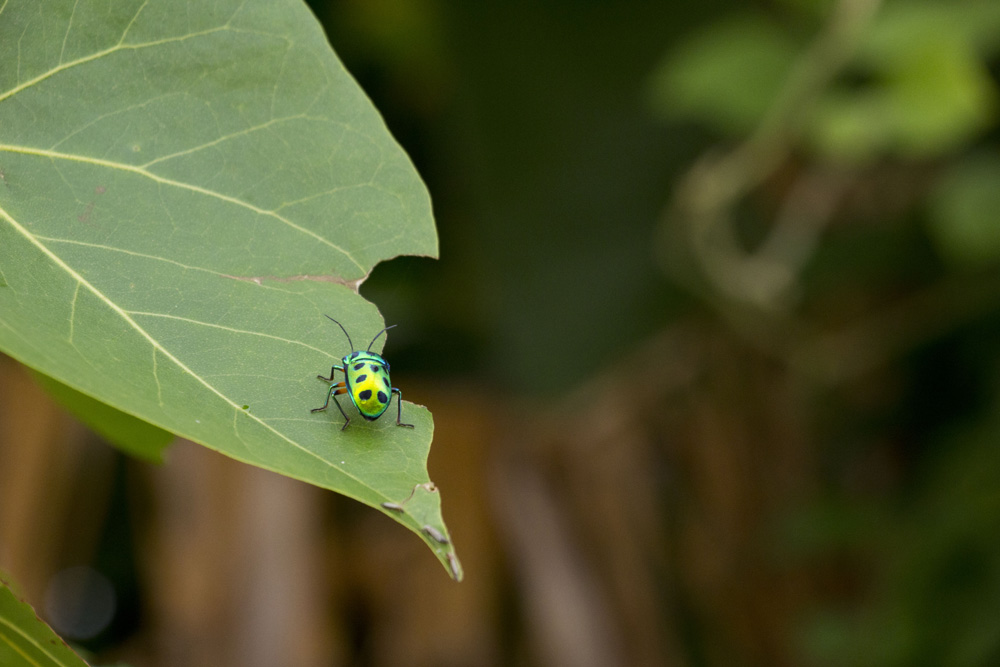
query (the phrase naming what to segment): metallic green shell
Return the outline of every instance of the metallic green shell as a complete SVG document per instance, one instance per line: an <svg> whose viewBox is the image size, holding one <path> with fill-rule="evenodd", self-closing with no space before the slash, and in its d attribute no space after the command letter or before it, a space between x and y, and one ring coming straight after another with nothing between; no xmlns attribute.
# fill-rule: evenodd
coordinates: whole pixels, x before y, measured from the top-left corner
<svg viewBox="0 0 1000 667"><path fill-rule="evenodd" d="M392 393L389 372L389 364L380 356L372 352L356 351L346 356L342 360L346 378L346 386L348 395L363 417L369 420L374 420L380 417L388 408Z"/></svg>

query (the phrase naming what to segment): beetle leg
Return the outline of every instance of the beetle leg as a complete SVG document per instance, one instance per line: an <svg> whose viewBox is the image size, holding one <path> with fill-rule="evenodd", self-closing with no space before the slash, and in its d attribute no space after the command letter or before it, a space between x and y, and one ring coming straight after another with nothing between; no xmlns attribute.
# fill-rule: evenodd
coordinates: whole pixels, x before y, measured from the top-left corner
<svg viewBox="0 0 1000 667"><path fill-rule="evenodd" d="M393 387L391 390L391 394L396 394L398 398L397 407L398 407L397 414L397 426L402 426L412 428L414 427L414 424L401 423L401 412L402 402L401 391L397 388ZM391 401L391 395L390 398Z"/></svg>
<svg viewBox="0 0 1000 667"><path fill-rule="evenodd" d="M317 375L317 378L327 382L332 382L334 378L335 371L339 370L343 372L345 370L341 367L335 365L331 368L330 377L328 378L321 375Z"/></svg>
<svg viewBox="0 0 1000 667"><path fill-rule="evenodd" d="M351 419L347 416L339 402L335 397L334 401L340 411L345 418L345 422L341 429L342 431L345 430ZM342 387L335 392L337 395L347 393L346 387Z"/></svg>
<svg viewBox="0 0 1000 667"><path fill-rule="evenodd" d="M323 406L311 410L311 412L316 412L326 410L328 406L331 397L335 395L346 393L347 390L344 382L340 382L330 387L326 401Z"/></svg>

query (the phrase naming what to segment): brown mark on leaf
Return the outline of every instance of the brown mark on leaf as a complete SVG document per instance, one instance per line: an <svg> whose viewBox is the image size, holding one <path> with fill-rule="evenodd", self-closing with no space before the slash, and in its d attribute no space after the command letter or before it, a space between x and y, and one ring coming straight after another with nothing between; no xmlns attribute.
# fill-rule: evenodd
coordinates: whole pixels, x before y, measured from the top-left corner
<svg viewBox="0 0 1000 667"><path fill-rule="evenodd" d="M89 202L86 207L83 213L79 214L77 220L82 223L89 223L91 214L94 208L95 204L94 202Z"/></svg>
<svg viewBox="0 0 1000 667"><path fill-rule="evenodd" d="M283 283L303 281L309 281L333 283L343 285L357 292L360 286L367 277L367 275L355 280L348 280L330 275L302 275L282 277L278 276L235 276L222 274L224 277L239 281L252 282L258 285L262 285L264 281L271 281Z"/></svg>
<svg viewBox="0 0 1000 667"><path fill-rule="evenodd" d="M84 211L77 218L79 222L89 224L92 212L95 207L95 202L91 201L87 205ZM95 194L100 195L104 194L107 190L105 186L101 185L95 186Z"/></svg>

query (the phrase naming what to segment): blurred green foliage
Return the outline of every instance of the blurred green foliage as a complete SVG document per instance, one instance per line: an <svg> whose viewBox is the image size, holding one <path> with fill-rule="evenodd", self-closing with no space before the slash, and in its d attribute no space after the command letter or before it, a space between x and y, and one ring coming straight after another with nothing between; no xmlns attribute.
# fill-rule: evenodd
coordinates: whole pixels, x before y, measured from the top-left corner
<svg viewBox="0 0 1000 667"><path fill-rule="evenodd" d="M928 211L929 230L940 249L942 256L959 268L976 269L986 267L1000 259L1000 235L997 231L1000 208L1000 157L995 152L972 153L956 160L945 169L931 193Z"/></svg>
<svg viewBox="0 0 1000 667"><path fill-rule="evenodd" d="M666 57L653 74L650 83L650 102L652 110L666 121L691 120L709 125L727 138L738 138L749 133L761 122L781 91L796 57L802 48L803 42L769 17L757 13L738 18L726 19L709 25L700 32L688 38Z"/></svg>
<svg viewBox="0 0 1000 667"><path fill-rule="evenodd" d="M807 137L804 147L823 159L862 165L890 153L908 158L931 157L955 149L990 126L996 118L998 95L996 83L987 70L987 60L1000 53L1000 4L986 0L958 3L944 3L931 0L901 0L886 3L859 39L855 56L834 83L824 90L802 121ZM651 82L654 108L665 119L685 118L710 125L725 136L736 137L749 132L761 122L785 86L797 54L801 54L810 35L799 26L816 22L815 12L783 17L786 25L763 13L712 23L681 43L661 64Z"/></svg>
<svg viewBox="0 0 1000 667"><path fill-rule="evenodd" d="M987 70L985 59L1000 54L1000 6L992 2L959 3L917 2L887 2L860 44L857 59L848 72L852 79L833 87L826 99L821 101L811 139L820 153L830 158L857 161L872 160L887 152L910 158L932 157L957 148L990 126L997 116L998 87Z"/></svg>
<svg viewBox="0 0 1000 667"><path fill-rule="evenodd" d="M1000 663L1000 539L1000 427L996 367L997 283L993 275L1000 252L1000 169L996 136L998 91L995 65L1000 51L1000 4L993 2L886 2L859 41L855 57L803 112L803 140L794 147L809 162L874 173L887 167L931 174L894 185L910 190L904 212L880 213L886 233L861 232L832 266L842 287L865 253L881 255L879 278L851 286L855 299L864 299L888 279L896 292L916 276L916 287L949 283L954 294L932 318L947 322L943 332L934 323L911 334L935 343L937 350L923 346L894 373L904 375L932 358L938 369L909 390L920 402L898 418L910 428L922 423L922 432L901 433L902 483L870 496L835 482L828 498L802 511L790 526L787 546L820 542L812 557L826 558L845 551L874 569L864 596L822 605L803 626L803 651L813 665L984 665ZM762 123L787 84L798 31L777 28L773 19L754 16L741 21L713 23L668 56L653 79L655 106L663 118L682 118L707 125L720 136L738 140ZM984 302L971 327L950 308L971 296ZM923 220L937 256L928 254L910 227L899 223ZM851 469L871 453L856 450L843 456L843 466ZM940 358L942 340L963 351L962 358ZM886 437L883 423L880 431L854 435L868 441ZM963 406L948 398L950 388L968 400ZM861 250L865 238L887 251ZM947 376L961 376L964 382L951 388ZM851 410L841 410L836 419L852 419Z"/></svg>

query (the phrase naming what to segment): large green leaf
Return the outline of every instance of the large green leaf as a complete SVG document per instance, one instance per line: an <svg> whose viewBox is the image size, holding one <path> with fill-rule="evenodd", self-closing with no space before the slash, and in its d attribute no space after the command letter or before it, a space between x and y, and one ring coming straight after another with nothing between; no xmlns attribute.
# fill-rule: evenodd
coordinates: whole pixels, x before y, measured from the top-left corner
<svg viewBox="0 0 1000 667"><path fill-rule="evenodd" d="M31 607L17 598L4 581L0 581L0 665L7 667L86 667L86 663L67 646L44 622L39 619Z"/></svg>
<svg viewBox="0 0 1000 667"><path fill-rule="evenodd" d="M232 0L182 3L171 0L8 0L0 3L0 348L35 369L125 412L238 459L346 494L385 512L421 535L457 579L461 573L447 535L425 466L434 427L427 409L407 403L402 413L415 429L396 428L394 407L377 423L355 418L345 432L339 412L309 413L325 401L326 385L315 379L348 351L343 334L322 315L340 319L360 344L385 326L376 308L357 295L357 286L377 262L403 253L436 255L437 243L427 190L373 107L333 54L317 22L300 0ZM385 509L383 503L399 503L417 489L402 510Z"/></svg>

